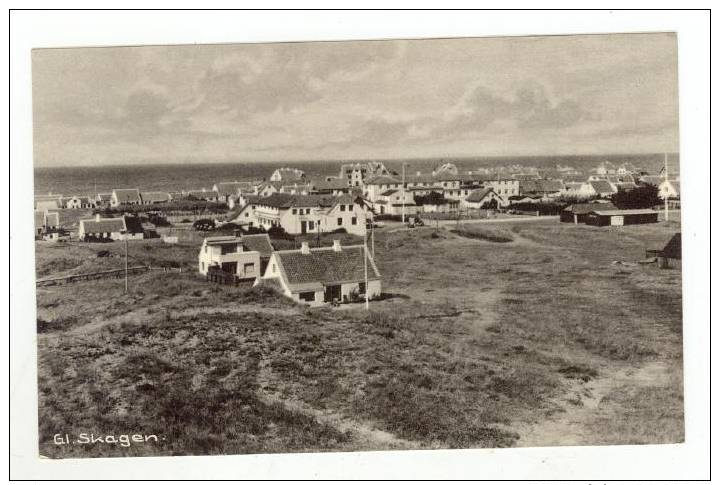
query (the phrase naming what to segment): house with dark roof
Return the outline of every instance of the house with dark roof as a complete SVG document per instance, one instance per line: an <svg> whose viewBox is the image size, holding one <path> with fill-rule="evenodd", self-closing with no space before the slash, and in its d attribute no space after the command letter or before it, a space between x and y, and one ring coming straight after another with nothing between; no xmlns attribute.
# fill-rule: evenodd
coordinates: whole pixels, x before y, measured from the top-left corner
<svg viewBox="0 0 720 485"><path fill-rule="evenodd" d="M585 223L589 225L600 226L620 226L637 224L654 223L658 223L658 212L651 209L627 209L623 210L617 209L612 210L594 210L586 216Z"/></svg>
<svg viewBox="0 0 720 485"><path fill-rule="evenodd" d="M565 189L565 187L562 181L558 179L532 179L530 180L526 180L520 181L520 194L525 195L541 195L547 197L555 197L560 196Z"/></svg>
<svg viewBox="0 0 720 485"><path fill-rule="evenodd" d="M573 204L566 207L560 212L560 222L573 223L577 224L586 222L587 215L596 210L615 210L618 208L613 204L609 202L605 203L587 203Z"/></svg>
<svg viewBox="0 0 720 485"><path fill-rule="evenodd" d="M332 247L310 248L307 242L303 242L301 249L293 250L277 251L273 253L262 279L255 284L271 283L281 289L285 295L303 303L313 306L318 306L334 302L345 303L356 301L364 301L366 293L370 300L377 298L381 295L381 277L373 258L364 245L341 246L340 241L335 240Z"/></svg>
<svg viewBox="0 0 720 485"><path fill-rule="evenodd" d="M309 193L320 194L342 195L350 193L351 188L345 180L337 177L329 177L325 179L314 180L309 184L311 188Z"/></svg>
<svg viewBox="0 0 720 485"><path fill-rule="evenodd" d="M120 205L138 205L142 203L139 190L137 189L115 189L112 191L110 203L111 207L116 207Z"/></svg>

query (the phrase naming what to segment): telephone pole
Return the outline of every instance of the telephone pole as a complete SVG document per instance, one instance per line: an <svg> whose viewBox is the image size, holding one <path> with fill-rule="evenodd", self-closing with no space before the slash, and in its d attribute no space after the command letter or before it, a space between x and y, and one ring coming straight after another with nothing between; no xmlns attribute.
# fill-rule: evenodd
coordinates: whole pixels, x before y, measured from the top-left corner
<svg viewBox="0 0 720 485"><path fill-rule="evenodd" d="M128 247L127 232L124 239L125 253L124 270L125 268L125 293L128 293L129 284L128 283Z"/></svg>
<svg viewBox="0 0 720 485"><path fill-rule="evenodd" d="M368 277L367 250L368 252L367 243L367 236L364 239L364 266L365 288L365 306L366 310L369 310L369 296Z"/></svg>
<svg viewBox="0 0 720 485"><path fill-rule="evenodd" d="M669 218L669 214L668 199L667 192L664 197L665 213L665 221L668 222ZM664 157L664 167L666 187L667 189L668 181L668 175L667 156L667 152L665 152Z"/></svg>
<svg viewBox="0 0 720 485"><path fill-rule="evenodd" d="M401 188L402 206L402 222L404 225L405 221L405 164L403 161L402 168L402 184Z"/></svg>

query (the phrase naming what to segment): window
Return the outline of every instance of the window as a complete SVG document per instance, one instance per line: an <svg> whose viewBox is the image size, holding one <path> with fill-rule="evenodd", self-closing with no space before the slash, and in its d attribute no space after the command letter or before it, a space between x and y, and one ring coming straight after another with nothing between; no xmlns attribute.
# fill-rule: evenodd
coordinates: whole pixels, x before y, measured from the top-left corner
<svg viewBox="0 0 720 485"><path fill-rule="evenodd" d="M345 206L346 205L342 204L340 206L340 211L345 211Z"/></svg>
<svg viewBox="0 0 720 485"><path fill-rule="evenodd" d="M357 225L357 217L352 217L351 222L352 225Z"/></svg>
<svg viewBox="0 0 720 485"><path fill-rule="evenodd" d="M297 209L292 209L292 213L293 215L297 214Z"/></svg>
<svg viewBox="0 0 720 485"><path fill-rule="evenodd" d="M245 263L244 266L244 274L246 275L251 274L255 272L255 267L254 263Z"/></svg>
<svg viewBox="0 0 720 485"><path fill-rule="evenodd" d="M353 210L353 206L351 203L348 207L348 210L352 212Z"/></svg>
<svg viewBox="0 0 720 485"><path fill-rule="evenodd" d="M366 286L365 282L360 282L359 285L358 292L361 294L365 294L366 290Z"/></svg>
<svg viewBox="0 0 720 485"><path fill-rule="evenodd" d="M201 270L204 271L205 269L205 263L203 262L201 262Z"/></svg>
<svg viewBox="0 0 720 485"><path fill-rule="evenodd" d="M340 216L337 220L337 224L338 226L342 226L343 224L343 218L341 217Z"/></svg>
<svg viewBox="0 0 720 485"><path fill-rule="evenodd" d="M312 302L310 301L315 301L315 293L313 292L301 292L299 295L300 300L305 301Z"/></svg>
<svg viewBox="0 0 720 485"><path fill-rule="evenodd" d="M314 230L314 221L308 221L308 229L310 230Z"/></svg>

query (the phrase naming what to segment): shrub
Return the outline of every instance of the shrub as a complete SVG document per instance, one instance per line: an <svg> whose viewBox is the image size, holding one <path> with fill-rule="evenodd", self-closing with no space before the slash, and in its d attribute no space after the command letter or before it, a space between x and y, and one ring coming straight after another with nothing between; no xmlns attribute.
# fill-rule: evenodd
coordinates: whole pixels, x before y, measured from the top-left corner
<svg viewBox="0 0 720 485"><path fill-rule="evenodd" d="M199 219L194 222L192 226L195 230L200 231L207 231L215 229L215 222L210 219Z"/></svg>

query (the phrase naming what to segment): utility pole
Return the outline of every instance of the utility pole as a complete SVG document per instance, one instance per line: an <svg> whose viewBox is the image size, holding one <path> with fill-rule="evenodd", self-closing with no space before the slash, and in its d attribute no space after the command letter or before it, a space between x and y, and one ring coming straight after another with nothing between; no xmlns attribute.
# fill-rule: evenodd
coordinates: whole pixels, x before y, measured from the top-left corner
<svg viewBox="0 0 720 485"><path fill-rule="evenodd" d="M365 288L365 306L366 310L369 310L369 298L368 277L368 272L367 255L368 257L367 250L368 252L367 243L367 236L364 239L364 266Z"/></svg>
<svg viewBox="0 0 720 485"><path fill-rule="evenodd" d="M374 230L375 225L374 220L374 212L371 211L371 240L372 256L374 260L375 253L375 249Z"/></svg>
<svg viewBox="0 0 720 485"><path fill-rule="evenodd" d="M668 179L668 175L667 156L667 152L665 152L664 157L664 167L665 177L666 187L667 189ZM667 223L669 219L669 215L668 198L666 193L664 198L665 212L665 220Z"/></svg>
<svg viewBox="0 0 720 485"><path fill-rule="evenodd" d="M128 293L128 247L127 232L124 239L125 253L124 270L125 268L125 293Z"/></svg>
<svg viewBox="0 0 720 485"><path fill-rule="evenodd" d="M402 222L404 225L405 221L405 164L403 161L402 168L402 185L401 189L402 205Z"/></svg>

